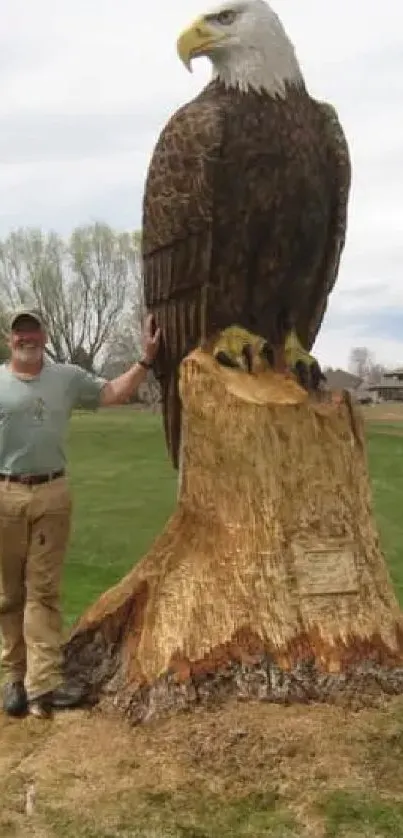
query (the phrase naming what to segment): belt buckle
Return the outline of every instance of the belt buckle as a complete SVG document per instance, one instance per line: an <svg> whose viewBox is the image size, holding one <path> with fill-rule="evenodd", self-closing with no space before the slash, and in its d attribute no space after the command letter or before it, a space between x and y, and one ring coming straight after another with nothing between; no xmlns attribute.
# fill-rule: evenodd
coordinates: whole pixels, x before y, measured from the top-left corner
<svg viewBox="0 0 403 838"><path fill-rule="evenodd" d="M31 485L32 480L32 476L30 475L21 475L20 480L20 482L24 485Z"/></svg>

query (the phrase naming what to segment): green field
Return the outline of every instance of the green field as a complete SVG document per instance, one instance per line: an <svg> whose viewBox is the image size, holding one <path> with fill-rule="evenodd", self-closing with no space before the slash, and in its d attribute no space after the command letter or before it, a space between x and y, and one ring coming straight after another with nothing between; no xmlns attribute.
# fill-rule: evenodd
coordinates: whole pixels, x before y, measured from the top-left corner
<svg viewBox="0 0 403 838"><path fill-rule="evenodd" d="M368 426L368 452L376 520L379 528L383 549L389 566L393 582L401 605L403 606L403 527L402 510L403 488L403 425L395 423L392 427L380 424Z"/></svg>
<svg viewBox="0 0 403 838"><path fill-rule="evenodd" d="M78 413L72 418L68 450L75 505L73 533L65 573L64 598L66 620L69 625L94 598L121 578L134 563L143 555L163 526L174 506L176 489L175 475L166 456L159 415L126 409L101 411L97 414ZM398 595L403 605L403 538L402 515L403 481L403 424L384 425L380 423L368 427L368 447L376 513L384 547Z"/></svg>
<svg viewBox="0 0 403 838"><path fill-rule="evenodd" d="M397 697L378 709L349 712L338 706L281 707L258 703L229 703L222 708L180 715L133 729L120 719L86 711L61 714L48 724L29 718L19 722L0 715L0 838L403 838L403 697ZM68 447L71 479L74 493L74 525L64 576L64 612L68 627L100 593L120 579L144 554L162 528L175 504L176 480L165 453L160 416L121 408L92 414L79 413L72 418ZM368 447L377 521L394 584L403 605L403 422L384 424L376 416L376 423L368 423ZM35 811L28 817L25 807L27 789L35 786Z"/></svg>
<svg viewBox="0 0 403 838"><path fill-rule="evenodd" d="M74 415L71 422L68 450L69 467L74 499L73 531L65 570L64 589L64 606L66 623L70 624L94 598L121 578L127 571L145 552L166 521L174 506L176 490L175 474L166 456L161 427L161 416L128 409L111 409L94 414L85 412Z"/></svg>

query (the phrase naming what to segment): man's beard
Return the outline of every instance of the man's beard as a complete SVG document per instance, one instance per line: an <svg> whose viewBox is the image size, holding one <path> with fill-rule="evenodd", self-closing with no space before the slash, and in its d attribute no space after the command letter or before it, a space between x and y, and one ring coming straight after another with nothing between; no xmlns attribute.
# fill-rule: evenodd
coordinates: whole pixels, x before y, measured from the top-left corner
<svg viewBox="0 0 403 838"><path fill-rule="evenodd" d="M43 350L41 346L33 346L21 345L14 348L14 352L13 352L15 359L18 363L23 364L28 366L32 366L38 364L42 360L43 354Z"/></svg>

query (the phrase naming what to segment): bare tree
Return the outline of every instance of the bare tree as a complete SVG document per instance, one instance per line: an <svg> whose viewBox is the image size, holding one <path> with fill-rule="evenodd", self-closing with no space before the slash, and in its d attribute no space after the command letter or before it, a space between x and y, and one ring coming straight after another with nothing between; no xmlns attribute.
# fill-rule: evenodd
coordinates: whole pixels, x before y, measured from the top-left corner
<svg viewBox="0 0 403 838"><path fill-rule="evenodd" d="M7 311L0 303L0 363L2 363L9 358L8 335L8 324L9 320L7 316Z"/></svg>
<svg viewBox="0 0 403 838"><path fill-rule="evenodd" d="M370 350L366 347L354 347L350 353L349 370L358 377L368 384L374 384L379 383L385 371L385 367L382 365L376 362L374 357Z"/></svg>
<svg viewBox="0 0 403 838"><path fill-rule="evenodd" d="M378 363L373 363L370 369L368 374L367 383L372 385L380 383L387 368L383 365Z"/></svg>
<svg viewBox="0 0 403 838"><path fill-rule="evenodd" d="M145 315L145 308L141 270L140 239L140 233L133 233L133 240L136 258L132 279L126 298L125 310L111 331L103 353L103 359L102 370L104 374L119 374L123 372L140 357L142 350L142 332Z"/></svg>
<svg viewBox="0 0 403 838"><path fill-rule="evenodd" d="M367 376L373 361L372 355L370 351L367 347L354 347L351 351L349 361L349 371L363 380L365 380Z"/></svg>
<svg viewBox="0 0 403 838"><path fill-rule="evenodd" d="M103 362L101 368L101 373L109 378L119 375L126 371L142 355L142 333L146 311L145 306L141 269L140 244L140 233L135 233L133 237L135 243L138 262L136 271L128 293L125 312L112 331L103 353ZM152 372L150 372L145 383L141 385L136 395L136 400L142 401L153 407L157 407L161 399L160 387Z"/></svg>
<svg viewBox="0 0 403 838"><path fill-rule="evenodd" d="M8 307L28 302L34 304L41 310L47 325L49 341L48 352L54 360L78 363L89 369L93 368L124 312L130 287L138 283L139 269L139 256L138 239L135 234L114 232L108 225L98 223L92 226L75 229L69 240L65 241L55 233L44 234L39 230L17 230L0 244L0 295L4 306Z"/></svg>

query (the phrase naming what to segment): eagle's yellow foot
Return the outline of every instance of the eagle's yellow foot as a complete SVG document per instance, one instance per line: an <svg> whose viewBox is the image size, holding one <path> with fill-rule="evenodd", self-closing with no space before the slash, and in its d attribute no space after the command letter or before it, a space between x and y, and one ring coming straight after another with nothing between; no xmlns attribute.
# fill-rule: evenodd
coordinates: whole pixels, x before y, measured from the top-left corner
<svg viewBox="0 0 403 838"><path fill-rule="evenodd" d="M305 350L301 344L295 330L291 330L286 338L285 345L285 356L288 367L296 376L301 386L308 390L318 391L321 381L327 380L322 372L316 359Z"/></svg>
<svg viewBox="0 0 403 838"><path fill-rule="evenodd" d="M246 330L241 327L234 325L222 331L214 343L213 354L215 358L220 364L244 370L249 373L258 372L272 367L274 360L274 354L271 348L265 339Z"/></svg>

